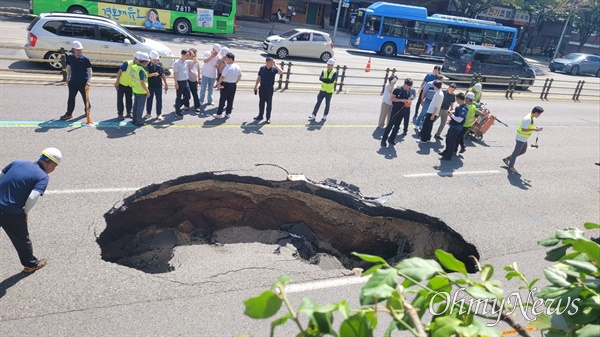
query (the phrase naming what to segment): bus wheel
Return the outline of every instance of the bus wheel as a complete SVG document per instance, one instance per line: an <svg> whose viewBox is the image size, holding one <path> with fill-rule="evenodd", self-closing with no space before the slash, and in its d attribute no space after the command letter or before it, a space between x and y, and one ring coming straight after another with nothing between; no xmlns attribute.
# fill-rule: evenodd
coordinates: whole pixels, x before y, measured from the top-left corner
<svg viewBox="0 0 600 337"><path fill-rule="evenodd" d="M44 59L51 61L46 64L53 69L61 69L62 67L61 60L61 56L60 52L56 51L54 52L49 52L44 55Z"/></svg>
<svg viewBox="0 0 600 337"><path fill-rule="evenodd" d="M284 59L290 54L286 48L279 48L276 53L279 58Z"/></svg>
<svg viewBox="0 0 600 337"><path fill-rule="evenodd" d="M67 11L68 13L81 14L88 14L88 12L84 7L80 6L71 6Z"/></svg>
<svg viewBox="0 0 600 337"><path fill-rule="evenodd" d="M185 19L181 18L178 18L174 23L174 29L177 35L187 35L189 34L191 30L191 26L189 21Z"/></svg>
<svg viewBox="0 0 600 337"><path fill-rule="evenodd" d="M325 52L321 54L320 59L321 61L326 62L333 56L328 52Z"/></svg>
<svg viewBox="0 0 600 337"><path fill-rule="evenodd" d="M381 49L381 54L385 56L394 56L396 53L396 47L394 43L388 42L384 44Z"/></svg>

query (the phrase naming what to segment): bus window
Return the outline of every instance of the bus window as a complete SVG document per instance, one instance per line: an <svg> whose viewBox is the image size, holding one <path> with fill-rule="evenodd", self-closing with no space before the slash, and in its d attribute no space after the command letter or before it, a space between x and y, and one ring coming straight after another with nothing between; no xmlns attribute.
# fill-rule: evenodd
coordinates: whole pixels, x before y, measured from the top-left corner
<svg viewBox="0 0 600 337"><path fill-rule="evenodd" d="M379 33L381 24L381 16L369 15L368 15L365 22L365 34L367 34L374 35Z"/></svg>
<svg viewBox="0 0 600 337"><path fill-rule="evenodd" d="M514 36L513 38L514 34L511 32L498 32L498 39L502 41L501 42L498 46L498 47L505 48L510 48L513 42Z"/></svg>
<svg viewBox="0 0 600 337"><path fill-rule="evenodd" d="M438 25L426 24L425 24L423 28L423 40L430 41L443 41L443 33L444 27Z"/></svg>
<svg viewBox="0 0 600 337"><path fill-rule="evenodd" d="M482 29L476 28L466 27L465 32L465 38L468 44L481 44L482 42L482 37L483 33Z"/></svg>
<svg viewBox="0 0 600 337"><path fill-rule="evenodd" d="M386 36L390 36L400 38L404 37L404 21L400 19L385 17L387 18L384 18L382 35Z"/></svg>
<svg viewBox="0 0 600 337"><path fill-rule="evenodd" d="M351 27L351 35L355 36L359 34L361 30L363 24L364 18L364 11L359 11L354 22Z"/></svg>
<svg viewBox="0 0 600 337"><path fill-rule="evenodd" d="M417 39L421 39L421 33L423 25L420 22L416 21L407 21L406 24L406 30L407 34L406 34L408 38Z"/></svg>
<svg viewBox="0 0 600 337"><path fill-rule="evenodd" d="M490 30L484 30L484 37L483 35L482 45L491 46L501 46L502 44L502 40L498 38L498 33L502 33L501 32Z"/></svg>

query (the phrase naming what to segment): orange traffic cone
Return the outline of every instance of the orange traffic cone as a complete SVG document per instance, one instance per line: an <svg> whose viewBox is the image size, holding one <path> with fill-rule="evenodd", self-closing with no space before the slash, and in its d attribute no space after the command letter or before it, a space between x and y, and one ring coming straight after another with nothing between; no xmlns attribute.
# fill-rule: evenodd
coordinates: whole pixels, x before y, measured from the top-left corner
<svg viewBox="0 0 600 337"><path fill-rule="evenodd" d="M365 70L365 72L370 72L371 68L371 57L369 57Z"/></svg>

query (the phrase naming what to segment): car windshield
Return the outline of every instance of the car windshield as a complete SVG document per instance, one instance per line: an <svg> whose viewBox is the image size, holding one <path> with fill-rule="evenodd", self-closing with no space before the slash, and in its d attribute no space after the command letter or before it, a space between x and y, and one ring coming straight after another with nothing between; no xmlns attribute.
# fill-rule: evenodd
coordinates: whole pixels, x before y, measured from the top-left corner
<svg viewBox="0 0 600 337"><path fill-rule="evenodd" d="M575 54L571 53L573 54L569 54L563 58L571 60L577 60L584 57L584 55L580 54Z"/></svg>
<svg viewBox="0 0 600 337"><path fill-rule="evenodd" d="M138 36L140 35L135 34L126 28L118 24L119 28L123 30L125 32L130 36L131 36L135 39L143 43L146 41L144 37Z"/></svg>
<svg viewBox="0 0 600 337"><path fill-rule="evenodd" d="M295 34L299 33L299 31L295 29L294 29L287 31L279 35L281 37L288 38L295 35Z"/></svg>

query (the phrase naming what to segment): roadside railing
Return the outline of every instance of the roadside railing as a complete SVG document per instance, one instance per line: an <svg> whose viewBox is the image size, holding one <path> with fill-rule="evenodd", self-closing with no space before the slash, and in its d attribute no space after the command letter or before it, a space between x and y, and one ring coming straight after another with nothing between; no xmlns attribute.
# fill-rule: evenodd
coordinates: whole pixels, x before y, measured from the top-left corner
<svg viewBox="0 0 600 337"><path fill-rule="evenodd" d="M458 86L467 88L479 82L486 84L484 91L486 97L505 97L505 99L514 99L515 94L520 97L531 99L535 97L545 101L550 98L561 99L567 99L577 102L583 100L598 100L599 82L593 79L588 81L579 79L570 80L549 78L523 78L515 75L508 77L483 75L479 73L469 74L462 74L444 73L446 77L454 78L443 81L447 84L455 82ZM337 80L334 87L337 94L362 94L367 95L382 94L390 74L400 77L399 85L406 78L412 78L415 89L420 86L423 76L422 72L415 72L410 70L391 68L371 68L367 73L365 68L354 68L339 64L335 68L338 74ZM318 91L320 87L319 76L325 65L305 63L290 61L279 61L278 64L284 73L276 79L276 91ZM61 66L58 70L0 69L0 72L7 72L49 75L55 74L60 76L62 82L66 81L66 58L67 52L63 47L52 54L58 58L44 59L33 59L1 56L0 60L38 62ZM105 57L119 55L122 60L131 59L132 55L112 52L98 52L84 51L95 67L118 67L123 61L106 62L97 60ZM114 74L98 72L94 72L94 84L100 86L106 86L113 85L116 74L116 70ZM256 77L252 76L243 76L239 84L240 90L253 89ZM257 70L265 62L251 62L240 60L237 62L246 74L253 73L247 70L251 67ZM172 62L179 57L161 57L161 61L166 69L172 68ZM48 50L40 48L31 48L12 46L0 46L0 49L11 49ZM24 83L28 81L13 79L14 82ZM2 80L7 81L5 76Z"/></svg>

